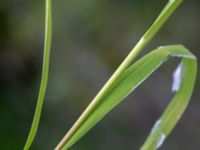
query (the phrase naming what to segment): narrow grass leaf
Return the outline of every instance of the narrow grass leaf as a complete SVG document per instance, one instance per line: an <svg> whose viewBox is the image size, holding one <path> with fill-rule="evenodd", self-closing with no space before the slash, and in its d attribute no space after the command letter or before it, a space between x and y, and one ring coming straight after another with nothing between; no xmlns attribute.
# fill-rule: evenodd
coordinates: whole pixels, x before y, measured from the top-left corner
<svg viewBox="0 0 200 150"><path fill-rule="evenodd" d="M51 1L52 0L46 0L45 7L45 39L44 48L43 61L42 74L40 86L39 93L37 101L37 103L35 111L34 116L29 134L26 142L24 148L24 150L29 150L30 147L36 135L38 128L40 120L41 113L45 95L46 91L47 84L48 80L49 64L50 54L51 43L52 31L52 11L51 6L52 8Z"/></svg>
<svg viewBox="0 0 200 150"><path fill-rule="evenodd" d="M110 111L117 105L137 87L148 77L161 65L171 57L182 57L182 70L181 81L179 89L176 93L174 97L164 113L159 120L153 129L147 140L141 150L153 150L158 148L163 144L164 140L175 126L186 107L191 96L193 89L195 80L196 72L196 58L184 47L180 45L176 45L174 46L166 46L157 49L146 55L139 60L134 64L129 67L116 81L106 92L102 98L97 102L95 106L91 107L91 105L85 110L79 119L67 134L65 137L66 142L62 148L62 150L68 149L97 123Z"/></svg>

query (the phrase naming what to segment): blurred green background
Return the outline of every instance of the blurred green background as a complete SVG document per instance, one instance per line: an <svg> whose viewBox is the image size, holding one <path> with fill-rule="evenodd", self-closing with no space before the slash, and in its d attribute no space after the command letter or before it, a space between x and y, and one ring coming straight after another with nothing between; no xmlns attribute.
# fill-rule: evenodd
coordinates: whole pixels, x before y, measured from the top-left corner
<svg viewBox="0 0 200 150"><path fill-rule="evenodd" d="M52 150L109 77L152 23L163 7L167 0L69 0L65 1L61 0L57 0L53 2L53 38L49 80L45 102L38 133L31 149L34 150ZM44 9L45 1L37 0L32 1L28 0L1 0L0 3L0 150L21 150L27 137L31 124L38 94L41 72L43 49L44 23ZM138 149L143 143L153 125L168 104L173 95L171 91L172 79L172 73L179 61L172 59L160 68L133 93L107 116L93 129L76 144L70 149L75 150L121 150ZM183 4L157 35L144 51L141 56L153 49L161 45L174 44L183 44L187 47L200 59L200 28L200 1L196 0L186 0ZM199 99L200 95L200 78L198 74L195 90L187 111L172 133L160 149L163 150L198 150L200 146L200 103Z"/></svg>

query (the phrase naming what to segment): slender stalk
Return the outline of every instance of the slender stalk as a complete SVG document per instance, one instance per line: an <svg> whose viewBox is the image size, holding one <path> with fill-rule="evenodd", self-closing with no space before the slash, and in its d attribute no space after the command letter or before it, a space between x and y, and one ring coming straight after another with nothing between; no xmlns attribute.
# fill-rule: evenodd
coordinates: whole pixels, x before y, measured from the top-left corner
<svg viewBox="0 0 200 150"><path fill-rule="evenodd" d="M52 7L51 4L51 0L46 0L45 9L45 39L44 46L43 61L42 74L40 88L37 103L33 120L31 128L25 145L24 148L24 150L28 150L30 147L36 135L38 129L41 113L43 104L46 91L47 84L48 78L49 67L50 51L51 45L52 27L52 16L51 11Z"/></svg>
<svg viewBox="0 0 200 150"><path fill-rule="evenodd" d="M66 148L63 148L65 144L69 142L72 137L79 128L88 117L91 112L92 112L102 99L102 98L106 92L111 86L127 68L133 61L136 57L142 50L150 41L160 29L180 4L181 4L182 0L169 0L169 1L163 10L155 21L152 25L131 51L129 54L114 73L104 86L96 96L90 104L76 122L69 131L63 138L60 142L55 149L55 150L59 150L64 149ZM71 146L75 142L71 142L69 145Z"/></svg>

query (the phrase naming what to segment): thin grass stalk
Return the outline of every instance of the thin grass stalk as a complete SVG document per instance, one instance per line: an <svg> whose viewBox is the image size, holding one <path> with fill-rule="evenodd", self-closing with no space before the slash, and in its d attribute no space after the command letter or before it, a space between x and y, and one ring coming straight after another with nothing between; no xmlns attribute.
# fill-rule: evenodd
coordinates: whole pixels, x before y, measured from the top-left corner
<svg viewBox="0 0 200 150"><path fill-rule="evenodd" d="M183 1L181 0L169 0L169 1L153 24L152 25L143 36L125 59L103 87L83 113L68 132L66 134L62 139L58 145L56 146L55 150L61 150L66 143L70 141L71 138L83 123L88 117L93 110L100 102L102 98L106 92L112 85L120 76L130 65L133 61L143 49L150 41L165 23L168 19L181 3ZM71 145L73 144L72 142Z"/></svg>
<svg viewBox="0 0 200 150"><path fill-rule="evenodd" d="M29 150L30 147L36 135L38 128L40 120L42 108L44 101L48 79L49 67L50 51L51 47L52 29L52 7L51 0L46 0L45 5L45 33L44 48L43 59L42 74L40 86L39 93L37 101L37 103L35 111L34 116L31 127L26 143L24 147L24 150Z"/></svg>

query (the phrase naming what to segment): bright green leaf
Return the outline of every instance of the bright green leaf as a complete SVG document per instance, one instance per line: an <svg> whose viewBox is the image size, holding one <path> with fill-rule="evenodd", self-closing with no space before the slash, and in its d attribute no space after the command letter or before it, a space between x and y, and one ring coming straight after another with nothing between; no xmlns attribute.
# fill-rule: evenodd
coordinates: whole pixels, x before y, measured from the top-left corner
<svg viewBox="0 0 200 150"><path fill-rule="evenodd" d="M85 119L78 120L68 133L66 142L62 149L64 150L69 148L71 146L85 134L89 130L97 123L111 110L118 104L127 96L158 68L162 64L171 57L181 57L182 59L181 64L182 70L180 78L181 78L181 82L179 90L176 93L174 97L164 113L159 120L152 131L149 137L141 149L144 150L153 150L158 148L174 127L178 121L185 109L191 96L193 89L195 81L196 73L196 60L195 56L190 53L187 49L179 45L173 46L167 46L157 49L146 55L128 68L105 93L101 100L99 100L94 106L90 105L82 115L81 118Z"/></svg>

